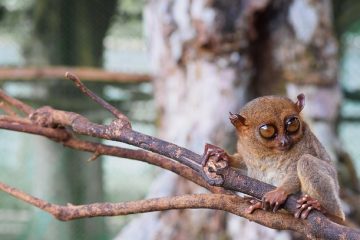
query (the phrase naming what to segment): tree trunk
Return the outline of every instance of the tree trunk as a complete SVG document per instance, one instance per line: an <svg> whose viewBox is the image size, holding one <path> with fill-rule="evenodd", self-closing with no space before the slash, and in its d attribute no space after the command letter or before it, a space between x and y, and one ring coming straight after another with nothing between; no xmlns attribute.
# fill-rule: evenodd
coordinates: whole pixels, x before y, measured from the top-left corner
<svg viewBox="0 0 360 240"><path fill-rule="evenodd" d="M341 99L337 79L337 43L333 35L331 17L331 3L325 0L319 1L298 0L290 1L246 0L240 1L201 1L149 0L145 9L145 30L148 38L152 67L155 80L156 99L158 104L160 137L184 146L201 153L206 141L224 147L235 148L235 140L231 134L233 129L228 120L228 111L238 111L241 105L250 99L261 95L276 94L288 94L294 101L297 94L304 92L306 96L305 116L312 120L312 127L331 152L336 141L334 124L338 113L338 107ZM123 230L117 239L160 239L265 239L290 238L289 233L268 229L238 217L214 211L196 210L174 211L141 216L132 222L129 227ZM179 194L196 191L201 191L187 182L177 178L172 177L165 182L171 186L165 194ZM141 234L135 233L133 229L142 229ZM159 181L164 182L165 175ZM143 229L144 225L152 227Z"/></svg>

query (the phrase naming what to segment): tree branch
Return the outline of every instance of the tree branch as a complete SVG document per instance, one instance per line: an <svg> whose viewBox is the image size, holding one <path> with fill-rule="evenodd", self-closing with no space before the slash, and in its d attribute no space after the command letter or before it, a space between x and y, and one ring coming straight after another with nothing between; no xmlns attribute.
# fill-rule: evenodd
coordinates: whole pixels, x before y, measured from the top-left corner
<svg viewBox="0 0 360 240"><path fill-rule="evenodd" d="M117 203L97 203L82 205L76 205L68 204L64 206L50 203L27 194L0 182L0 189L16 198L35 206L49 213L59 220L64 221L90 217L107 216L116 216L167 210L204 208L221 210L229 212L256 222L268 227L276 229L297 231L306 235L307 226L306 221L294 219L291 215L281 212L274 214L270 212L256 212L252 214L247 213L247 209L250 205L248 201L236 195L220 194L192 194L170 197L157 198Z"/></svg>
<svg viewBox="0 0 360 240"><path fill-rule="evenodd" d="M81 78L88 81L106 82L127 83L137 83L146 82L150 81L151 77L147 74L126 73L122 72L115 72L107 71L102 69L85 67L72 67L60 66L52 67L51 66L38 68L37 67L19 68L0 68L0 81L11 80L22 80L49 79L53 78L62 79L65 72L69 71L74 73Z"/></svg>
<svg viewBox="0 0 360 240"><path fill-rule="evenodd" d="M43 136L51 139L57 142L61 142L65 146L73 149L90 152L99 155L105 155L118 157L131 159L145 162L173 172L205 188L214 193L231 193L222 188L209 185L206 181L202 178L192 169L177 162L171 160L155 153L150 152L138 149L137 150L118 147L77 139L63 129L58 129L46 128L36 125L27 123L29 122L11 117L4 118L0 117L0 128Z"/></svg>
<svg viewBox="0 0 360 240"><path fill-rule="evenodd" d="M43 107L31 112L30 117L31 122L10 117L0 119L0 127L13 130L43 135L63 143L66 146L73 147L80 150L91 151L98 155L106 154L110 155L135 156L150 163L173 171L200 185L210 189L214 192L223 192L222 188L210 187L210 185L219 185L226 189L244 193L260 199L267 192L275 188L269 185L241 174L239 170L223 165L215 172L211 169L211 164L219 164L210 161L203 167L202 162L202 156L171 143L132 130L128 120L114 111L112 106L104 105L105 102L96 95L91 98L118 117L110 125L103 125L92 123L84 117L76 113L57 110L49 107ZM268 215L273 221L281 215L281 221L277 222L276 228L295 230L312 238L329 239L360 239L360 231L341 226L332 222L319 212L313 210L309 215L307 220L300 220L285 217L279 213L274 214L263 211L258 211L253 215L245 214L244 210L236 213L238 206L229 204L223 200L225 195L233 200L239 198L233 194L229 195L222 194L218 205L208 205L197 195L190 195L195 199L193 207L221 209L221 210L228 211L255 221L267 226L267 222L263 218ZM154 153L150 153L140 150L134 150L139 152L135 152L105 145L82 141L74 138L68 131L69 128L77 134L118 141L139 147ZM176 198L170 198L154 200L149 206L157 206L163 211L168 205L168 209L187 208L191 206L184 203L176 202ZM21 198L14 189L5 187L1 189L15 196L45 210L49 203L43 202L39 205L35 205L28 194ZM292 213L296 212L296 196L290 196L284 205L285 209ZM98 216L104 214L112 216L113 212L105 207L109 203L102 203L102 213L95 211L97 215L88 215L84 213L83 217ZM26 107L0 95L6 101L14 106L19 105L25 113L29 113L30 107ZM74 210L73 206L64 207L70 211L84 211L90 206L101 206L99 205L90 205L80 206ZM82 85L77 84L85 94L93 93ZM78 81L77 77L69 77L73 80ZM184 201L185 196L178 197ZM121 206L126 206L126 203L120 203ZM159 161L153 160L160 157ZM258 214L262 216L257 218Z"/></svg>

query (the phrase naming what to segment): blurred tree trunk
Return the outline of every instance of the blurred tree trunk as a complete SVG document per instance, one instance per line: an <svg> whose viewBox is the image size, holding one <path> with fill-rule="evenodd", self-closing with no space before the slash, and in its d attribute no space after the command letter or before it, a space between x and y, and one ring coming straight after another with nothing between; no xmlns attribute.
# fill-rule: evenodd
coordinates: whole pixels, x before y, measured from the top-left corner
<svg viewBox="0 0 360 240"><path fill-rule="evenodd" d="M351 213L350 218L356 223L359 228L360 224L360 188L359 171L356 167L355 161L359 159L354 159L345 151L341 149L338 152L340 165L339 169L341 185L347 187L342 191L343 197L349 205ZM360 2L353 0L333 0L334 10L334 15L335 27L338 39L343 43L340 47L340 56L345 62L347 48L351 49L352 44L348 42L346 35L355 33L359 34L355 27L360 21L360 17L359 13L360 9ZM343 103L354 101L360 102L360 98L348 93L354 90L349 87L343 86ZM344 125L348 124L345 120L343 123L340 115L337 123L338 131L340 130L340 125ZM348 142L352 141L351 137ZM341 135L340 131L338 135ZM345 70L346 66L344 66Z"/></svg>
<svg viewBox="0 0 360 240"><path fill-rule="evenodd" d="M74 1L66 0L37 0L32 15L33 25L33 34L28 47L25 46L25 55L31 65L102 66L103 40L116 9L116 0L105 1L87 0ZM86 164L85 159L90 158L88 154L61 148L48 141L40 140L29 143L38 150L39 157L37 163L34 190L41 197L53 202L64 204L68 202L75 204L80 204L103 201L104 197L101 161L96 161ZM50 216L46 217L37 211L30 232L29 239L105 239L107 234L104 219L99 219L83 220L66 223L59 222ZM73 103L80 101L87 102L87 106L82 108L83 114L93 109L93 103L79 93L70 83L62 81L52 82L47 85L47 96L51 96L43 104L51 105L74 112L75 103L69 107L67 99L71 98ZM98 87L95 92L101 92L102 88ZM44 223L47 227L45 232Z"/></svg>
<svg viewBox="0 0 360 240"><path fill-rule="evenodd" d="M155 78L156 96L160 118L159 124L161 137L201 153L206 142L210 142L220 146L234 148L235 141L231 133L232 129L227 117L229 111L237 111L244 102L260 95L277 94L287 94L295 101L297 94L303 92L306 96L306 107L303 114L311 121L311 126L332 155L336 159L334 148L338 145L335 133L335 124L341 99L337 76L338 54L338 46L333 33L331 2L325 0L317 1L300 0L288 1L248 0L239 1L203 0L193 1L149 0L145 9L145 28L148 38L153 73ZM185 210L159 213L141 216L130 223L119 235L117 239L264 239L291 239L289 232L280 232L262 227L241 218L215 211L197 210ZM167 191L161 191L160 195L180 194L199 190L189 183L169 174L164 174L149 195L154 196L159 189L159 184L166 183Z"/></svg>

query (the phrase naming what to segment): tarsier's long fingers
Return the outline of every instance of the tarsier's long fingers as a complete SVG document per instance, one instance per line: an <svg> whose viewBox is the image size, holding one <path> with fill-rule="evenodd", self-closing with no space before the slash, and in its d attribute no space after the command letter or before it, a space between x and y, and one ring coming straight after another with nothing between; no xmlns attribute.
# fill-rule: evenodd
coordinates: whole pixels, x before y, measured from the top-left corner
<svg viewBox="0 0 360 240"><path fill-rule="evenodd" d="M309 214L313 209L310 205L310 207L308 207L301 213L301 217L302 219L306 219Z"/></svg>
<svg viewBox="0 0 360 240"><path fill-rule="evenodd" d="M297 208L300 208L298 207L302 205L302 204L307 202L309 197L309 195L305 194L304 196L297 200L298 206L297 204Z"/></svg>
<svg viewBox="0 0 360 240"><path fill-rule="evenodd" d="M221 160L228 160L228 157L225 151L222 149L214 145L210 144L206 144L205 146L202 163L201 162L202 166L205 166L210 157L215 157L218 161Z"/></svg>
<svg viewBox="0 0 360 240"><path fill-rule="evenodd" d="M222 149L214 145L210 144L206 144L205 146L204 153L202 157L201 164L203 169L202 173L204 177L208 179L208 180L211 185L220 186L222 185L224 181L222 173L229 165L229 157L226 152Z"/></svg>
<svg viewBox="0 0 360 240"><path fill-rule="evenodd" d="M267 198L263 197L261 202L262 204L262 209L265 210L269 210L270 208L270 202L265 199Z"/></svg>
<svg viewBox="0 0 360 240"><path fill-rule="evenodd" d="M266 193L263 197L262 200L262 206L264 210L271 210L274 212L276 212L286 200L287 198L287 193L280 187Z"/></svg>
<svg viewBox="0 0 360 240"><path fill-rule="evenodd" d="M260 209L262 209L262 202L256 199L251 199L253 200L250 200L251 205L252 204L246 211L246 213L252 214L255 210Z"/></svg>
<svg viewBox="0 0 360 240"><path fill-rule="evenodd" d="M308 205L306 204L302 204L302 206L301 204L299 208L298 206L298 209L295 214L294 217L296 218L300 218L303 212L307 207L308 209ZM309 212L311 210L310 208Z"/></svg>
<svg viewBox="0 0 360 240"><path fill-rule="evenodd" d="M281 204L277 201L275 203L275 201L271 203L270 204L270 210L271 208L274 213L280 208Z"/></svg>
<svg viewBox="0 0 360 240"><path fill-rule="evenodd" d="M296 206L297 208L301 208L304 205L311 205L314 209L321 210L321 207L318 201L314 199L315 200L312 200L305 202L298 203Z"/></svg>
<svg viewBox="0 0 360 240"><path fill-rule="evenodd" d="M273 211L275 214L276 210L277 212L280 207L282 205L278 202L276 202L274 208L273 206Z"/></svg>
<svg viewBox="0 0 360 240"><path fill-rule="evenodd" d="M294 216L296 217L294 218L299 218L306 219L310 212L314 209L315 209L324 213L326 213L325 212L318 200L317 200L313 198L308 195L305 195L297 201L297 206L296 206L298 209Z"/></svg>

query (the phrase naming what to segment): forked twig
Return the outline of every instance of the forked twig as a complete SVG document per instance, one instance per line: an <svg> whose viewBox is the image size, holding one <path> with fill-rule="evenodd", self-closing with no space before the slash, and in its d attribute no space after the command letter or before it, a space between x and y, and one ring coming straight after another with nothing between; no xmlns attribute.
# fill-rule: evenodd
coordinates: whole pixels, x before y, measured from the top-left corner
<svg viewBox="0 0 360 240"><path fill-rule="evenodd" d="M2 101L0 103L0 109L4 111L4 113L10 116L16 116L17 114L6 102Z"/></svg>
<svg viewBox="0 0 360 240"><path fill-rule="evenodd" d="M0 99L2 99L10 105L18 109L24 113L28 115L29 114L34 110L33 108L18 100L7 95L4 91L0 89Z"/></svg>

